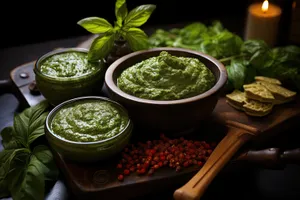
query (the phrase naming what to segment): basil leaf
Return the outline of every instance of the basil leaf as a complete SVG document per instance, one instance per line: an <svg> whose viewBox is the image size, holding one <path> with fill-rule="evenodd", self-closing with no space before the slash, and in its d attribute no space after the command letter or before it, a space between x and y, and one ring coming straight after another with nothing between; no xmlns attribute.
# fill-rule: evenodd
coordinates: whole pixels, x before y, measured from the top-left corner
<svg viewBox="0 0 300 200"><path fill-rule="evenodd" d="M35 139L44 134L44 122L46 117L46 113L44 113L48 107L49 105L47 101L44 101L32 107L25 109L22 113L15 115L14 120L14 126L13 124L14 131L12 132L15 139L25 147L29 147L29 146Z"/></svg>
<svg viewBox="0 0 300 200"><path fill-rule="evenodd" d="M300 48L295 46L289 45L291 46L273 48L272 51L273 57L276 61L281 63L285 63L288 65L293 66L293 65L297 67L298 66L300 70Z"/></svg>
<svg viewBox="0 0 300 200"><path fill-rule="evenodd" d="M13 133L13 127L6 127L1 131L0 135L1 133L2 140L2 144L4 148L4 149L8 150L9 149L15 149L23 147L17 142L18 141L14 138Z"/></svg>
<svg viewBox="0 0 300 200"><path fill-rule="evenodd" d="M18 149L16 150L12 149L8 150L4 150L0 152L0 198L10 196L9 185L10 183L11 185L10 178L13 174L16 174L13 171L14 161L16 156L24 152L29 152L27 149L23 148L22 149Z"/></svg>
<svg viewBox="0 0 300 200"><path fill-rule="evenodd" d="M59 172L54 161L52 152L50 150L47 146L43 145L39 145L34 148L33 153L34 159L37 159L36 163L37 162L39 162L39 164L41 171L44 175L45 180L56 180L58 176Z"/></svg>
<svg viewBox="0 0 300 200"><path fill-rule="evenodd" d="M250 64L254 67L259 70L271 70L274 63L274 60L271 51L257 51L250 59Z"/></svg>
<svg viewBox="0 0 300 200"><path fill-rule="evenodd" d="M275 77L283 81L286 80L292 80L296 77L298 73L298 69L295 67L288 67L284 65L280 64L274 66L268 70L260 72L265 74L263 75L267 75L271 77Z"/></svg>
<svg viewBox="0 0 300 200"><path fill-rule="evenodd" d="M219 57L225 57L234 55L239 54L240 50L241 47L243 43L242 39L238 36L228 31L225 31L220 33L214 37L213 42L216 43L216 44L220 50L220 55L217 56Z"/></svg>
<svg viewBox="0 0 300 200"><path fill-rule="evenodd" d="M145 32L142 30L138 28L129 28L124 37L125 37L128 42L131 49L131 50L136 51L142 50L144 49L148 49L149 45L148 40L148 38Z"/></svg>
<svg viewBox="0 0 300 200"><path fill-rule="evenodd" d="M124 26L131 27L138 27L142 25L147 21L154 10L155 10L156 6L152 4L148 4L146 5L142 5L135 8L129 12L125 19L125 21Z"/></svg>
<svg viewBox="0 0 300 200"><path fill-rule="evenodd" d="M14 163L14 167L9 174L8 177L9 188L11 192L13 199L20 200L18 199L27 200L39 200L44 199L45 193L45 180L55 180L58 175L58 171L54 162L52 153L47 146L43 145L39 145L33 149L32 155L27 152L20 152L15 156Z"/></svg>
<svg viewBox="0 0 300 200"><path fill-rule="evenodd" d="M117 25L121 27L122 25L123 20L125 19L128 13L126 2L126 0L117 0L115 6L115 13L117 20Z"/></svg>
<svg viewBox="0 0 300 200"><path fill-rule="evenodd" d="M30 144L36 139L41 136L45 134L44 127L44 126L48 112L45 112L41 114L34 122L30 124L28 138L29 145Z"/></svg>
<svg viewBox="0 0 300 200"><path fill-rule="evenodd" d="M244 82L246 75L246 71L247 69L245 65L242 60L236 59L232 59L231 62L230 66L227 67L228 77L229 81L230 81L235 89L241 89L244 84Z"/></svg>
<svg viewBox="0 0 300 200"><path fill-rule="evenodd" d="M24 153L26 152L17 154L14 160L14 167L9 174L8 179L9 189L14 200L40 200L44 199L45 194L45 184L43 172L41 168L40 163L34 155L30 155L30 153Z"/></svg>
<svg viewBox="0 0 300 200"><path fill-rule="evenodd" d="M208 32L209 30L210 34L214 35L222 32L225 31L225 30L221 22L217 20L216 20L214 21L213 21L211 26L208 27Z"/></svg>
<svg viewBox="0 0 300 200"><path fill-rule="evenodd" d="M106 35L101 35L94 39L91 45L90 49L88 53L88 59L91 61L98 61L101 59L106 58L111 51L112 50L115 38L115 34L104 34Z"/></svg>
<svg viewBox="0 0 300 200"><path fill-rule="evenodd" d="M246 40L241 47L241 52L247 55L248 56L250 56L258 52L265 52L270 49L269 48L265 41L261 40Z"/></svg>
<svg viewBox="0 0 300 200"><path fill-rule="evenodd" d="M17 152L13 149L9 149L11 150L4 150L0 152L0 181L4 180L6 177L9 171L11 165L11 161L12 161L16 153Z"/></svg>
<svg viewBox="0 0 300 200"><path fill-rule="evenodd" d="M4 198L10 196L10 193L8 189L8 184L6 180L0 180L0 198Z"/></svg>
<svg viewBox="0 0 300 200"><path fill-rule="evenodd" d="M104 33L113 29L112 25L105 19L97 17L87 17L89 18L85 18L77 22L77 24L81 26L87 30L88 31L95 34L100 33Z"/></svg>
<svg viewBox="0 0 300 200"><path fill-rule="evenodd" d="M201 34L207 31L207 28L204 24L200 23L193 23L186 26L182 29L179 32L180 36L183 37L184 40L186 44L192 44L199 43L198 39L200 38Z"/></svg>
<svg viewBox="0 0 300 200"><path fill-rule="evenodd" d="M211 57L219 58L220 56L220 54L221 50L217 44L210 42L212 41L207 40L203 42L202 42L200 46L200 51L207 54L213 56Z"/></svg>
<svg viewBox="0 0 300 200"><path fill-rule="evenodd" d="M244 80L244 84L248 84L254 82L255 79L253 78L255 77L257 73L256 69L250 66L245 65L247 66L245 79Z"/></svg>

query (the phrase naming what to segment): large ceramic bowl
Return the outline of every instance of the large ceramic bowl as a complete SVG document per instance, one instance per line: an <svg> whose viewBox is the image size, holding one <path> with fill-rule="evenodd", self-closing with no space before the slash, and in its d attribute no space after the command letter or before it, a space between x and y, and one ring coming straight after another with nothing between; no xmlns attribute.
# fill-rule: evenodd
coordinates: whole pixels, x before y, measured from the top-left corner
<svg viewBox="0 0 300 200"><path fill-rule="evenodd" d="M180 48L155 48L153 49L140 51L129 54L115 61L107 70L105 76L105 82L110 98L122 104L128 111L131 118L136 125L145 129L143 130L149 130L169 132L184 132L197 128L201 120L208 118L214 109L227 80L227 73L225 68L222 63L210 56L199 52ZM166 51L175 56L192 57L197 58L207 66L212 72L216 80L214 86L207 91L201 94L188 98L176 100L153 100L143 99L126 93L117 86L117 79L123 70L135 64L151 57L158 56L162 51Z"/></svg>
<svg viewBox="0 0 300 200"><path fill-rule="evenodd" d="M112 137L102 140L91 142L80 142L68 140L61 137L52 130L51 125L54 118L59 111L63 108L65 108L70 105L73 105L82 101L90 101L103 102L101 101L109 102L117 108L128 117L128 114L124 107L119 104L118 103L106 98L97 96L88 96L84 97L80 97L68 100L56 106L48 115L46 119L45 126L45 131L46 137L51 147L61 155L67 159L75 161L84 162L92 162L109 158L114 155L120 152L129 142L130 138L132 134L133 124L129 118L127 125L118 133ZM73 122L68 123L74 123Z"/></svg>

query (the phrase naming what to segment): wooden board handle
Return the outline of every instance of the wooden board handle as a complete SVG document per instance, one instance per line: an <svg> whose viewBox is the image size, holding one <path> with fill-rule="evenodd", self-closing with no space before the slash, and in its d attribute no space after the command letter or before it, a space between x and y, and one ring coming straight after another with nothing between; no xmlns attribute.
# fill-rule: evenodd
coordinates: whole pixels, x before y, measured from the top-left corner
<svg viewBox="0 0 300 200"><path fill-rule="evenodd" d="M234 155L237 151L244 143L250 139L252 135L243 129L233 127L229 127L228 133L216 147L203 166L200 170L190 181L180 188L174 192L173 196L175 200L195 200L200 199L203 194L208 186L214 178L225 165Z"/></svg>

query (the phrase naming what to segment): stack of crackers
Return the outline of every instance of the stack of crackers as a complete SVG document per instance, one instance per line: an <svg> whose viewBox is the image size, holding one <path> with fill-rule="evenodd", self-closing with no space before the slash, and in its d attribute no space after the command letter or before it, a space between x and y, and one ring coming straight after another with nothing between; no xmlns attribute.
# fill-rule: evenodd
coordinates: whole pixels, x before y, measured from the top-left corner
<svg viewBox="0 0 300 200"><path fill-rule="evenodd" d="M244 92L239 90L235 90L231 93L226 95L226 100L228 104L237 109L243 111L247 114L253 116L264 116L270 113L275 105L286 103L290 101L294 100L297 93L293 91L287 89L283 87L281 82L279 80L272 78L260 76L255 76L255 82L243 86Z"/></svg>

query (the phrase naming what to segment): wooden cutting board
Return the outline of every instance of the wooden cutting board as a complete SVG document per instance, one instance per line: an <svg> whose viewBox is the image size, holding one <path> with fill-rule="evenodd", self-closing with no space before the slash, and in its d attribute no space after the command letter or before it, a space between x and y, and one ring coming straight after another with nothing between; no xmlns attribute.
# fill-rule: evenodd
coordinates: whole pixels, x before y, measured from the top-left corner
<svg viewBox="0 0 300 200"><path fill-rule="evenodd" d="M145 194L149 192L149 190L153 191L176 184L184 184L196 174L199 169L191 167L180 172L176 172L172 169L159 169L154 176L139 176L134 174L127 176L123 182L117 180L118 171L116 167L119 157L117 156L106 161L93 164L76 163L65 159L56 153L56 158L57 162L64 174L69 185L76 197L83 199L94 199L103 198L116 199L121 196L124 199L130 198ZM269 116L261 117L251 117L244 114L244 113L233 108L227 104L224 97L220 97L212 116L200 124L200 129L186 136L194 139L219 142L227 138L230 131L234 129L240 134L245 130L245 135L228 145L228 140L226 147L220 150L225 154L231 152L230 156L226 155L227 159L232 161L236 151L246 147L245 142L251 143L250 139L254 139L253 141L265 140L283 131L285 127L291 126L294 122L295 117L300 115L300 102L299 97L294 101L284 105L277 105ZM133 141L145 139L137 135L145 134L145 130L135 130L136 137ZM187 192L187 195L194 195L193 190L191 191L183 187L184 192ZM235 151L230 150L232 144L237 147ZM221 157L225 157L218 153L217 165ZM206 187L201 186L202 189L195 189L197 192L206 189ZM200 171L208 167L205 164ZM155 133L149 137L156 138ZM224 162L221 168L225 166L226 162ZM217 147L211 156L211 158L217 149ZM193 199L196 199L200 196L197 196ZM209 169L212 169L211 164ZM204 170L209 172L211 170ZM189 199L189 197L182 199Z"/></svg>
<svg viewBox="0 0 300 200"><path fill-rule="evenodd" d="M294 101L287 104L276 106L270 115L263 117L251 117L246 115L242 112L238 111L227 104L224 97L221 97L218 102L214 111L208 119L199 124L199 129L186 136L194 139L219 142L218 146L202 168L195 177L191 179L199 170L196 168L188 168L178 173L171 169L161 169L156 172L154 176L149 177L145 176L138 176L133 174L127 177L124 182L119 182L117 179L118 172L115 167L120 157L117 156L105 162L90 164L77 163L66 160L54 151L55 156L57 163L62 171L70 188L78 199L110 199L119 199L120 195L124 199L135 197L140 195L176 184L182 185L190 179L190 181L177 191L177 195L176 199L197 199L203 194L206 188L219 171L230 161L230 169L233 171L235 166L232 161L236 151L246 149L251 140L256 143L267 140L295 123L294 119L300 115L300 102L299 97ZM11 78L15 84L17 89L16 94L24 99L24 103L25 107L34 105L44 98L40 95L31 95L28 89L33 77L32 70L34 62L26 64L12 71ZM153 133L146 133L146 130L134 130L135 135L132 142L158 137ZM88 48L92 39L78 45L78 47ZM29 73L28 79L20 78L22 73ZM103 95L106 95L105 89Z"/></svg>

